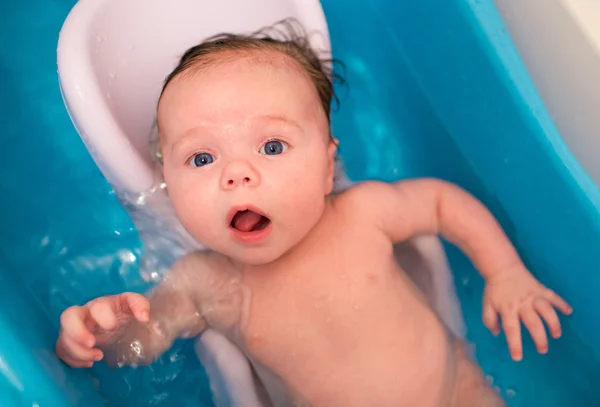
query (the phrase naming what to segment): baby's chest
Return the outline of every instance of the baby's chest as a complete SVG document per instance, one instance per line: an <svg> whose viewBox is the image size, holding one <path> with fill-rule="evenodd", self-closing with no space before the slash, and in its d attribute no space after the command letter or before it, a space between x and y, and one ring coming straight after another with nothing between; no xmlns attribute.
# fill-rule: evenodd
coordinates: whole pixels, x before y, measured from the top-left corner
<svg viewBox="0 0 600 407"><path fill-rule="evenodd" d="M367 343L363 337L367 332L361 328L367 325L379 325L389 318L398 318L402 304L399 291L395 288L400 282L392 265L384 262L370 262L366 264L348 261L316 263L307 262L282 278L266 282L262 286L250 288L252 292L248 322L243 331L243 336L249 351L267 366L288 366L298 369L298 364L317 366L321 363L334 363L333 358L343 358L346 351Z"/></svg>

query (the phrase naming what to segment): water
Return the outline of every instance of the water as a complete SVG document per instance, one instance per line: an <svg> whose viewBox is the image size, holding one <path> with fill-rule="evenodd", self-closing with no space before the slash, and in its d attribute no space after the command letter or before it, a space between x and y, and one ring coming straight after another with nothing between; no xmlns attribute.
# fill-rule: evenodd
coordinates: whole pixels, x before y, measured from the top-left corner
<svg viewBox="0 0 600 407"><path fill-rule="evenodd" d="M60 405L95 405L212 406L206 375L193 353L192 341L180 341L153 366L110 370L101 364L89 370L66 369L52 354L62 310L69 305L127 289L142 292L161 274L140 274L154 267L142 258L142 246L132 222L97 169L70 122L59 94L56 70L56 45L59 28L75 0L15 0L0 2L0 70L2 85L0 96L0 122L3 130L0 154L0 191L3 197L0 215L0 316L0 398L4 405ZM493 210L510 233L515 234L501 204L487 188L447 132L399 51L384 27L372 9L335 0L323 1L329 22L335 54L346 62L349 89L341 91L342 108L334 117L334 134L339 138L349 174L355 179L373 178L390 181L413 176L437 176L466 185ZM593 384L600 378L598 365L566 319L563 339L550 342L550 353L545 356L537 355L530 338L525 334L525 361L518 363L511 362L503 336L494 339L480 323L482 281L462 255L449 246L450 255L468 325L468 338L475 343L475 354L487 374L512 407L535 405L543 407L596 406L600 401ZM84 403L81 397L98 393L100 397ZM363 24L362 18L371 18L371 24ZM158 243L158 247L168 247L168 242ZM18 312L6 311L15 306Z"/></svg>
<svg viewBox="0 0 600 407"><path fill-rule="evenodd" d="M88 371L67 369L52 356L59 325L59 315L66 306L87 301L99 295L118 293L126 289L141 292L149 286L140 274L142 247L132 222L99 172L71 124L60 96L56 70L56 45L61 24L75 1L69 0L51 1L27 0L22 2L1 2L0 7L1 22L0 27L0 72L2 79L0 102L0 122L3 128L0 171L0 190L3 196L0 217L0 277L3 283L3 313L7 306L17 306L24 320L31 314L31 322L9 321L7 326L16 326L14 342L4 334L0 340L0 358L4 354L21 383L22 392L11 390L14 386L4 384L6 373L0 376L0 398L3 406L16 405L62 405L58 400L76 405L94 405L93 401L82 403L81 397L96 388L108 405L211 406L212 401L206 376L193 351L193 341L181 341L153 366L112 370L101 364ZM48 359L46 368L68 395L58 397L61 391L42 385L50 377L32 375L36 371L35 362L15 355L18 351L35 352L39 349ZM14 292L14 301L7 298Z"/></svg>

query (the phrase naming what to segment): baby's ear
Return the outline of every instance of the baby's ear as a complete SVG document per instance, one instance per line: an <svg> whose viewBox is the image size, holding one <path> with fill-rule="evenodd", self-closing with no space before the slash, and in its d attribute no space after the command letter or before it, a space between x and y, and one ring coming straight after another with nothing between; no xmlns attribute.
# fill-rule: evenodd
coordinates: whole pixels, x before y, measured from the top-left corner
<svg viewBox="0 0 600 407"><path fill-rule="evenodd" d="M328 163L327 186L327 195L331 194L333 190L335 172L336 164L335 166L336 159L336 155L337 149L339 142L337 139L331 139L329 142L327 155Z"/></svg>

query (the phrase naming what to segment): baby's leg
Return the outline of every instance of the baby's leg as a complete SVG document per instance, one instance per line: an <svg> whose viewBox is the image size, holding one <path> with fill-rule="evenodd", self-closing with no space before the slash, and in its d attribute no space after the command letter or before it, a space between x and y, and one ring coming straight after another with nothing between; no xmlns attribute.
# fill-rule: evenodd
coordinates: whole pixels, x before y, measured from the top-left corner
<svg viewBox="0 0 600 407"><path fill-rule="evenodd" d="M506 407L504 400L498 395L496 391L486 384L483 377L483 373L479 367L469 358L466 352L465 344L455 339L454 346L456 361L456 378L453 401L450 407Z"/></svg>

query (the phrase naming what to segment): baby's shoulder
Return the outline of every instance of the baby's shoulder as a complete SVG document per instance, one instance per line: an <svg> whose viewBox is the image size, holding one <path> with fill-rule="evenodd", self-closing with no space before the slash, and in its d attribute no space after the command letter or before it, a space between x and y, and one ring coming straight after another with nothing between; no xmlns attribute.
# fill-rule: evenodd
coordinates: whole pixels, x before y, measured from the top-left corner
<svg viewBox="0 0 600 407"><path fill-rule="evenodd" d="M366 214L376 210L381 204L381 200L389 191L392 188L390 184L378 181L364 181L353 186L335 196L333 200L335 206L338 210L343 211L349 210L352 211L359 211Z"/></svg>
<svg viewBox="0 0 600 407"><path fill-rule="evenodd" d="M384 214L387 210L385 201L390 199L385 197L391 186L383 182L373 181L366 181L355 185L332 198L331 207L336 222L343 224L345 230L350 231L351 225L361 231L360 236L370 236L369 230L376 232L381 232L381 223L384 222Z"/></svg>

